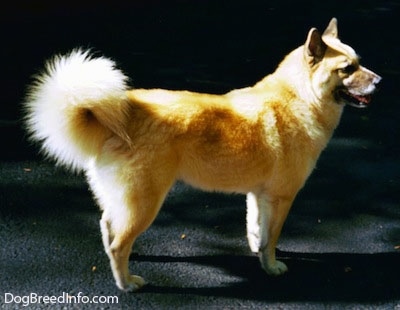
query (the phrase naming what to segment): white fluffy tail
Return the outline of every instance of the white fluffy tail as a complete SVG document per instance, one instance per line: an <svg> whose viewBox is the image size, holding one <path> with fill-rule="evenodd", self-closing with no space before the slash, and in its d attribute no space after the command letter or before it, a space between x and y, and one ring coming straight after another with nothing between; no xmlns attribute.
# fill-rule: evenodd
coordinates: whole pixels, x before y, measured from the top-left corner
<svg viewBox="0 0 400 310"><path fill-rule="evenodd" d="M88 159L98 153L106 138L113 134L126 138L124 131L129 108L129 104L125 94L127 78L122 72L115 68L115 63L107 58L93 58L87 51L75 50L64 56L56 56L46 64L45 71L36 77L35 81L31 87L25 107L27 112L26 121L27 127L33 139L42 142L42 146L46 154L55 158L57 162L77 169L83 168Z"/></svg>

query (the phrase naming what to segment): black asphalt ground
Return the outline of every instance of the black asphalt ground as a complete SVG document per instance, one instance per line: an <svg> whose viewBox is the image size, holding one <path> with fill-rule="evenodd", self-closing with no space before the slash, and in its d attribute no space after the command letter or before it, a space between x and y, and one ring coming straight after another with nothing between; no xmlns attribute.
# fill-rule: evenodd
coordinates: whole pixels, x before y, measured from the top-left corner
<svg viewBox="0 0 400 310"><path fill-rule="evenodd" d="M399 38L396 32L400 6L394 1L346 2L346 10L338 2L328 5L310 1L293 4L287 2L235 2L222 6L173 1L170 6L151 0L148 5L117 5L108 11L106 6L94 9L88 4L77 7L51 3L42 6L13 4L9 11L2 12L0 34L5 43L0 53L10 61L3 62L3 103L0 116L0 135L5 144L0 157L0 303L2 309L24 309L29 302L29 309L68 309L72 308L115 309L400 309L400 169ZM323 28L332 16L338 17L340 36L360 53L364 64L383 76L382 86L370 109L360 110L347 107L340 126L306 185L297 198L282 233L277 254L289 266L289 273L279 278L270 278L263 273L256 257L250 253L245 236L245 196L202 192L178 183L171 191L155 223L136 243L131 258L131 270L145 278L150 283L139 293L122 293L115 287L107 257L102 246L98 223L100 215L82 176L71 174L34 154L38 151L26 142L21 128L19 107L30 74L40 67L43 60L55 51L65 51L78 45L91 46L118 60L137 87L159 87L192 89L201 91L218 92L251 84L272 70L285 53L302 43L310 26Z"/></svg>

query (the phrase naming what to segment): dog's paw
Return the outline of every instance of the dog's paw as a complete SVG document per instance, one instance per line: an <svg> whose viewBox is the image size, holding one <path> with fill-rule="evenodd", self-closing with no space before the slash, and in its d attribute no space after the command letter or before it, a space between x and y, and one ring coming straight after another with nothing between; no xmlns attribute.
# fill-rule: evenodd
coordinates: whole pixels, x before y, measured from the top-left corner
<svg viewBox="0 0 400 310"><path fill-rule="evenodd" d="M288 268L285 263L281 262L282 261L275 260L274 263L268 264L269 263L264 264L262 261L262 267L268 275L275 276L279 276L287 272L288 270Z"/></svg>
<svg viewBox="0 0 400 310"><path fill-rule="evenodd" d="M142 277L134 275L130 275L129 279L126 283L122 284L123 285L117 283L117 285L122 291L127 292L133 292L137 291L143 287L146 283L144 279Z"/></svg>

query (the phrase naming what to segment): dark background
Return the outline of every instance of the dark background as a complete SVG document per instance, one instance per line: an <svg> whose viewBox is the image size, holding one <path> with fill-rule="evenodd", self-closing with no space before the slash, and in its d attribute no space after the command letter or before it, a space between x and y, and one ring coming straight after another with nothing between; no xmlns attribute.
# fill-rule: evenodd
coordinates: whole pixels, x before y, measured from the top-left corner
<svg viewBox="0 0 400 310"><path fill-rule="evenodd" d="M399 309L400 301L400 207L400 124L399 120L400 44L400 1L163 1L136 1L82 2L78 4L62 1L14 1L0 11L1 76L0 138L3 143L0 155L0 293L27 294L31 292L48 295L83 292L87 295L117 295L121 299L118 308L150 309L201 308L254 308L277 307L288 309L332 307ZM38 148L27 143L22 124L21 104L32 75L42 68L44 61L56 53L65 53L76 47L91 48L96 53L113 59L130 78L133 87L155 87L223 93L232 89L252 85L274 69L286 53L304 43L310 27L324 29L332 17L338 17L340 38L361 54L363 64L384 78L370 108L361 110L346 107L341 123L327 149L322 155L315 171L296 201L283 230L278 255L289 265L290 273L279 279L270 279L264 275L246 243L244 197L200 192L179 183L173 188L156 222L137 242L131 259L132 269L144 276L151 284L139 294L119 293L113 283L106 255L102 248L98 224L99 214L82 176L68 173L37 155Z"/></svg>
<svg viewBox="0 0 400 310"><path fill-rule="evenodd" d="M397 33L399 1L185 1L116 1L108 4L82 1L78 4L62 1L40 1L12 2L0 12L0 35L2 46L0 50L2 81L0 120L1 137L8 147L2 151L0 156L9 159L32 157L31 150L21 138L19 127L21 104L32 75L41 69L44 61L56 53L65 53L76 47L90 48L116 60L121 69L130 76L134 87L160 87L221 93L236 88L251 85L273 70L286 53L304 42L308 30L314 26L323 30L333 15L339 19L339 32L343 41L350 43L362 57L366 66L374 70L384 77L382 94L378 95L377 104L367 111L351 111L347 114L372 117L373 124L366 129L385 137L393 148L398 140L394 111L397 107L399 72L399 37ZM361 122L346 124L341 128L352 126L355 130L366 125ZM392 116L384 122L380 121L382 113Z"/></svg>

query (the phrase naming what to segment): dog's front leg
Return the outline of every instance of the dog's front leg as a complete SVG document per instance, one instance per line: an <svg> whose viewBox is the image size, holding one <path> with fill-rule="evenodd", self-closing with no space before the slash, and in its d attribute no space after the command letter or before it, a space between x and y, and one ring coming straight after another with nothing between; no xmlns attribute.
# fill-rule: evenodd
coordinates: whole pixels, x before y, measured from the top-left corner
<svg viewBox="0 0 400 310"><path fill-rule="evenodd" d="M248 192L246 201L247 207L247 214L246 218L247 226L247 236L249 245L252 252L258 253L262 245L262 240L268 240L268 230L267 228L270 209L269 211L268 207L267 196L257 195L251 192ZM265 207L260 208L260 205L264 205ZM266 201L261 201L264 199ZM264 234L264 236L261 235Z"/></svg>
<svg viewBox="0 0 400 310"><path fill-rule="evenodd" d="M270 197L264 193L261 194L247 193L247 236L251 250L259 254L260 260L262 267L268 274L276 276L285 273L288 269L284 263L277 260L276 261L275 250L281 231L284 222L290 209L293 199L274 198Z"/></svg>

